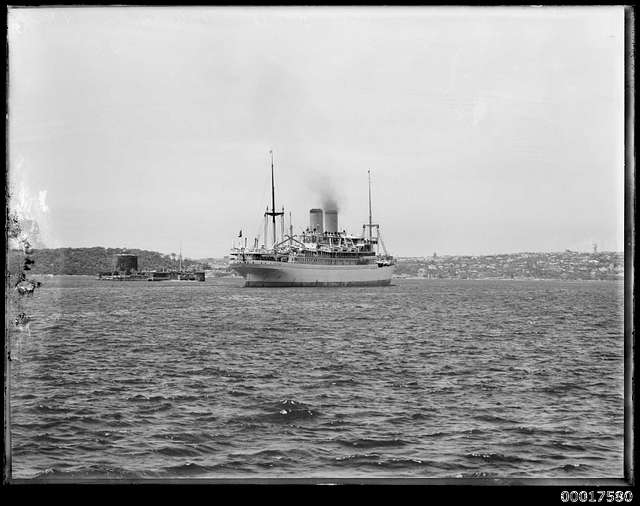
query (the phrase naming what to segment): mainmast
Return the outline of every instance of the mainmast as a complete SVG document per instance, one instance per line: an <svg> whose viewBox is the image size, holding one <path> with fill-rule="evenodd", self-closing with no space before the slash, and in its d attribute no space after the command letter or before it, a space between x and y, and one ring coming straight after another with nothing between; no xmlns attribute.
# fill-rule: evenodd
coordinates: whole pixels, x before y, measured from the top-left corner
<svg viewBox="0 0 640 506"><path fill-rule="evenodd" d="M372 221L371 200L371 185L370 172L370 168L368 171L368 179L369 211L369 239L371 242L372 238Z"/></svg>
<svg viewBox="0 0 640 506"><path fill-rule="evenodd" d="M272 209L270 213L267 209L266 215L272 216L273 234L273 245L275 248L276 240L276 216L283 216L285 212L275 212L275 192L274 177L274 173L273 154L271 149L269 152L271 156L271 171L272 193ZM265 244L266 242L266 236L265 238Z"/></svg>
<svg viewBox="0 0 640 506"><path fill-rule="evenodd" d="M377 245L380 239L379 225L372 222L372 218L371 195L371 183L370 170L368 170L368 186L369 208L369 223L363 225L363 238L364 236L364 229L368 227L369 231L368 235L370 246L373 241L373 237L372 230L375 226L377 231L376 243Z"/></svg>
<svg viewBox="0 0 640 506"><path fill-rule="evenodd" d="M273 243L275 246L276 240L276 232L275 197L274 173L273 154L270 149L271 161L271 170L272 192L272 212L273 234Z"/></svg>

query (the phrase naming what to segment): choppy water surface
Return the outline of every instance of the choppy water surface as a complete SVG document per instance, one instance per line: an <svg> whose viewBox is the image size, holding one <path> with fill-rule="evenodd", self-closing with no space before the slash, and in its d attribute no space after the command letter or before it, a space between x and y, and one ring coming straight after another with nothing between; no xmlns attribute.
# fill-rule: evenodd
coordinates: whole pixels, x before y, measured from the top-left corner
<svg viewBox="0 0 640 506"><path fill-rule="evenodd" d="M623 477L623 285L617 282L394 280L394 286L375 288L244 288L239 278L197 282L121 283L82 277L47 277L34 298L24 301L26 312L33 317L29 332L13 333L12 368L12 448L14 477L116 478L147 477L486 477Z"/></svg>

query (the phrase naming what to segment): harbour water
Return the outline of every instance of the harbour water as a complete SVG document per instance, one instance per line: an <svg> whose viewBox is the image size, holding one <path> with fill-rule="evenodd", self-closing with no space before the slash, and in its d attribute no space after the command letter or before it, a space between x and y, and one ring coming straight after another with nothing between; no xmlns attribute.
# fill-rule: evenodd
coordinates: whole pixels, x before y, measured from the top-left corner
<svg viewBox="0 0 640 506"><path fill-rule="evenodd" d="M361 288L243 288L241 279L209 279L205 282L120 283L79 276L45 278L33 297L20 300L31 321L27 330L12 333L11 392L11 433L13 477L54 479L247 477L527 477L534 478L623 477L623 284L616 281L505 281L393 280L392 286Z"/></svg>

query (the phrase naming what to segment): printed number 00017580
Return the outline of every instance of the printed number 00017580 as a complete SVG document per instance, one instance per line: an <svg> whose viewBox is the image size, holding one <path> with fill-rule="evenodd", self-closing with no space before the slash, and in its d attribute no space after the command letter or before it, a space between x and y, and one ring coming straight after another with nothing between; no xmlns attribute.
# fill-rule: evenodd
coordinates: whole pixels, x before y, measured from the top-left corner
<svg viewBox="0 0 640 506"><path fill-rule="evenodd" d="M569 491L563 490L560 495L561 501L564 502L619 502L631 502L633 498L633 495L631 491L608 491L598 490L584 491L586 490L578 491L573 490Z"/></svg>

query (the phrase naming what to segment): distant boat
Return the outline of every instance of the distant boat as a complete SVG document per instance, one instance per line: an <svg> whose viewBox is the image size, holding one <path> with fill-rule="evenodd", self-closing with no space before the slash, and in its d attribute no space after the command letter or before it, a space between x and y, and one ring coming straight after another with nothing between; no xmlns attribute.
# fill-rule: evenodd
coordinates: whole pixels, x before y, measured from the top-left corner
<svg viewBox="0 0 640 506"><path fill-rule="evenodd" d="M246 279L245 286L254 287L331 286L381 286L390 284L395 266L395 259L387 253L381 237L379 224L372 224L371 205L371 184L369 172L369 223L363 225L362 235L354 235L338 231L338 211L334 209L311 209L309 226L299 235L294 235L290 223L288 236L284 234L284 208L276 212L273 157L271 152L272 208L264 213L265 223L264 244L259 247L257 237L252 248L247 248L245 237L244 244L232 248L230 255L230 267ZM270 246L266 246L269 224L271 220L272 242ZM281 233L277 236L276 217L280 217ZM385 254L379 254L380 245Z"/></svg>

